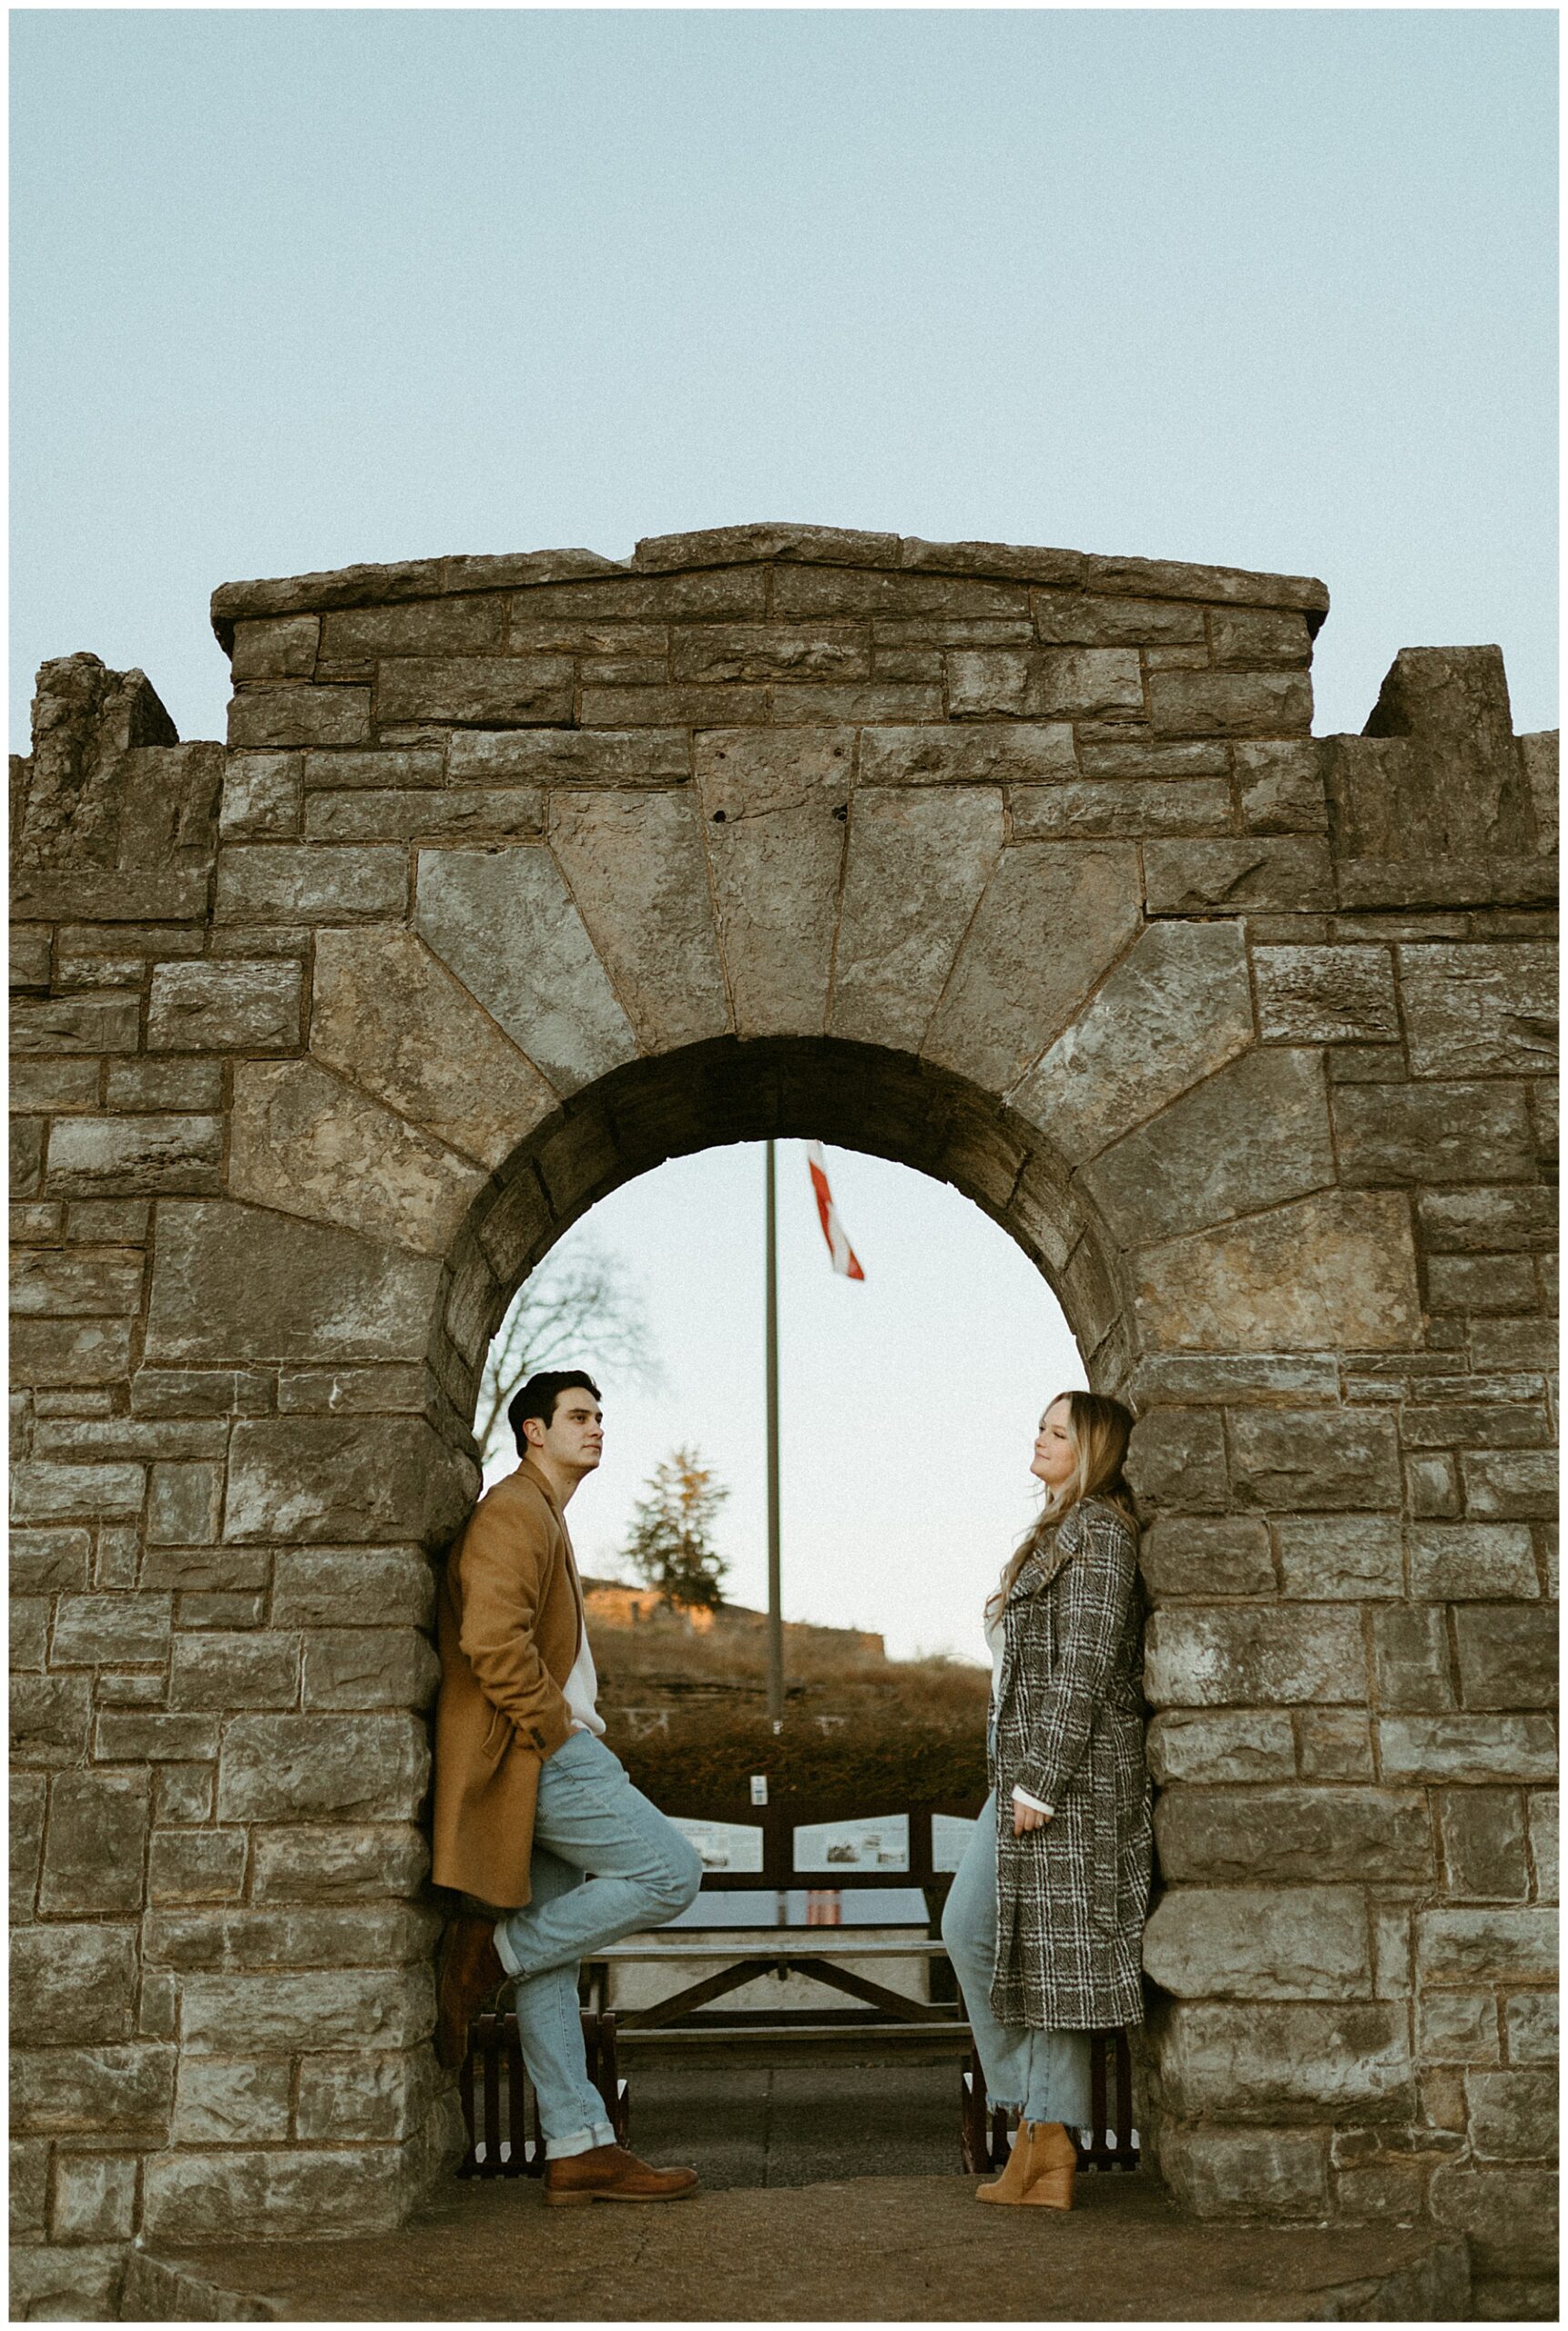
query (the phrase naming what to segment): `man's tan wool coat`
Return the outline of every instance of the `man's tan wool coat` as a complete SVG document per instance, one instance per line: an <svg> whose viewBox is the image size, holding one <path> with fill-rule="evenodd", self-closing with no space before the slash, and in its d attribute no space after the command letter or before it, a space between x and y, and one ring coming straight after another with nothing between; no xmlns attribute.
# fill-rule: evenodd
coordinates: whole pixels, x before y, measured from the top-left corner
<svg viewBox="0 0 1568 2331"><path fill-rule="evenodd" d="M526 1461L483 1496L449 1556L437 1605L442 1681L436 1711L433 1878L437 1884L470 1893L501 1910L528 1903L533 1833L541 1764L569 1737L572 1726L564 1688L582 1644L582 1603L573 1552L560 1504L545 1474Z"/></svg>

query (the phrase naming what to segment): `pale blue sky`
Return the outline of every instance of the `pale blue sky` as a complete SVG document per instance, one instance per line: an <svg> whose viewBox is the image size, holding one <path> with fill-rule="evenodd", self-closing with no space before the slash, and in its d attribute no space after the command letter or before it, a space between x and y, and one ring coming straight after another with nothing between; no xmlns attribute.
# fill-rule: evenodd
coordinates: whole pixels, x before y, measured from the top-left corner
<svg viewBox="0 0 1568 2331"><path fill-rule="evenodd" d="M640 534L772 517L1318 573L1335 597L1316 660L1319 733L1360 727L1400 646L1500 641L1521 729L1555 723L1555 19L1549 12L191 12L14 14L13 741L22 746L36 664L81 647L148 671L186 736L220 736L228 676L205 616L219 581L411 556L580 545L624 556ZM892 1645L981 1649L974 1607L1028 1509L1027 1440L1040 1400L1077 1371L1049 1291L1002 1235L956 1196L879 1161L832 1153L866 1288L830 1277L794 1145L784 1175L787 1603L792 1613L886 1627ZM616 1542L641 1477L677 1439L694 1436L737 1491L724 1525L740 1595L761 1599L759 1153L728 1150L663 1168L598 1209L582 1232L625 1252L647 1283L670 1379L657 1402L616 1391L607 1467L573 1511L590 1562Z"/></svg>

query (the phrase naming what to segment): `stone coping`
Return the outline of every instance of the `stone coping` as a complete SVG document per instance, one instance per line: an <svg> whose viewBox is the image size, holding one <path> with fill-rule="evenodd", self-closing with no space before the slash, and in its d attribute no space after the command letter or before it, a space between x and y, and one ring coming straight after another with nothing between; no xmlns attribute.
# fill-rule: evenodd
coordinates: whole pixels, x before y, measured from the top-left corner
<svg viewBox="0 0 1568 2331"><path fill-rule="evenodd" d="M615 576L639 576L764 561L831 565L1010 580L1135 597L1189 599L1301 610L1314 633L1329 609L1329 593L1320 579L1194 564L1095 555L1063 549L980 542L937 543L890 534L767 522L643 538L629 560L617 561L588 550L565 548L490 556L453 556L377 565L359 564L338 570L224 584L211 596L211 622L227 653L232 646L234 624L242 620Z"/></svg>

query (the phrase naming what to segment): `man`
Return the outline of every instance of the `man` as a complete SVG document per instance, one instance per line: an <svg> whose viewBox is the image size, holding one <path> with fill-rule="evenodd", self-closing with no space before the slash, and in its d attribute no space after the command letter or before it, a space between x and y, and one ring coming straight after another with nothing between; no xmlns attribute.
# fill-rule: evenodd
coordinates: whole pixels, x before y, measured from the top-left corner
<svg viewBox="0 0 1568 2331"><path fill-rule="evenodd" d="M444 1937L438 1986L436 2052L449 2067L463 2061L471 2018L509 1980L513 1980L522 2053L537 2094L545 2153L545 2204L671 2201L696 2189L694 2170L654 2170L616 2144L602 2097L588 2079L578 2006L578 1966L586 1952L677 1915L697 1895L702 1863L675 1826L631 1785L618 1759L606 1748L565 1507L602 1459L603 1422L598 1390L585 1373L536 1373L513 1399L508 1412L522 1463L481 1499L447 1564L438 1608L442 1680L436 1719L433 1880L501 1909L501 1918L460 1914Z"/></svg>

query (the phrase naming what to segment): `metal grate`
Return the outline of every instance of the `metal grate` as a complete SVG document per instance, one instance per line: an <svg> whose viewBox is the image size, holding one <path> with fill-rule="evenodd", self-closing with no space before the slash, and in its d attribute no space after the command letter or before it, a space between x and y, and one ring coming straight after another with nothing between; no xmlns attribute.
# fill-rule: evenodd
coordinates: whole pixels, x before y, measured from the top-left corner
<svg viewBox="0 0 1568 2331"><path fill-rule="evenodd" d="M1138 2133L1134 2124L1131 2054L1125 2030L1112 2030L1091 2034L1091 2127L1075 2133L1081 2169L1135 2171L1141 2159ZM968 2174L1001 2172L1009 2155L1007 2115L986 2115L984 2079L976 2052L962 2075L962 2158Z"/></svg>
<svg viewBox="0 0 1568 2331"><path fill-rule="evenodd" d="M524 2071L515 2015L484 2014L474 2019L470 2030L469 2050L460 2071L460 2098L470 2144L456 2173L463 2178L512 2178L544 2174L544 2147L536 2097ZM615 2014L583 2012L582 2021L588 2074L605 2101L606 2116L619 2143L626 2143L630 2122L626 2083L618 2075Z"/></svg>

